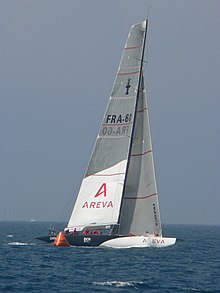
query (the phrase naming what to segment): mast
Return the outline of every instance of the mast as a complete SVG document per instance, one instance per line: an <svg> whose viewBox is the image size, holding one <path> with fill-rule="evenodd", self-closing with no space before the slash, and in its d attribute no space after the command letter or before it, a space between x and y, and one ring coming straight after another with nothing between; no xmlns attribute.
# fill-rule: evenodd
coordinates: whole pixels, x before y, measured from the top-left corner
<svg viewBox="0 0 220 293"><path fill-rule="evenodd" d="M132 144L134 135L134 131L135 127L137 110L138 100L141 84L141 82L143 74L143 69L142 71L143 66L145 49L147 34L148 23L148 19L147 19L143 22L145 22L145 29L143 43L143 47L142 52L140 69L139 76L137 92L135 106L134 117L134 121L132 129L131 137L130 141L128 157L128 161L126 169L124 184L123 188L122 197L120 208L118 223L118 231L120 228L120 224L122 207L124 198L126 184L127 180L127 176L130 163L130 157L132 148Z"/></svg>

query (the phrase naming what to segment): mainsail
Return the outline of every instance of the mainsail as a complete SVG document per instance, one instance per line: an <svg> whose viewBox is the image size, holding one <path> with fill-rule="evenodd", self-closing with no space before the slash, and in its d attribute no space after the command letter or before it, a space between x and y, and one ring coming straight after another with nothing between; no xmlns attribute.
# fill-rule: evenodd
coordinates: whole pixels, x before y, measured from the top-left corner
<svg viewBox="0 0 220 293"><path fill-rule="evenodd" d="M157 192L155 175L153 159L151 138L148 112L148 108L146 102L146 92L144 84L143 74L141 77L141 85L139 91L133 137L132 136L131 150L126 182L120 219L120 234L125 235L131 233L137 235L143 235L144 233L155 234L159 236L162 234Z"/></svg>
<svg viewBox="0 0 220 293"><path fill-rule="evenodd" d="M85 174L67 227L71 229L88 226L107 225L118 225L119 229L117 232L124 235L131 233L142 236L145 232L161 234L161 227L154 170L150 133L145 95L145 90L142 70L147 28L147 20L131 27L123 52L121 60L108 104L95 144L87 169Z"/></svg>

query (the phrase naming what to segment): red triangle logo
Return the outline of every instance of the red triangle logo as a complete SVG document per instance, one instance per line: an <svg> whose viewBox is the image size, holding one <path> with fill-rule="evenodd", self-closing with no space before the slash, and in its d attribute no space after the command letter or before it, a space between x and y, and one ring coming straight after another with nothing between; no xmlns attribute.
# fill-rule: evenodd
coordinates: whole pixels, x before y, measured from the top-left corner
<svg viewBox="0 0 220 293"><path fill-rule="evenodd" d="M102 194L104 194L104 197L106 197L106 189L107 191L106 187L106 183L103 183L97 192L94 197L97 197L101 195Z"/></svg>

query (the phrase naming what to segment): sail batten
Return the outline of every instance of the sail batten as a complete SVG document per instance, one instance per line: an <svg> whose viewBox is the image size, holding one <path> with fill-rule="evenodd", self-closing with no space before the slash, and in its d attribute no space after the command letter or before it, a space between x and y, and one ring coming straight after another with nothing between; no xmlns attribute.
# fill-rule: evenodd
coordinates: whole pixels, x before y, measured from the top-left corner
<svg viewBox="0 0 220 293"><path fill-rule="evenodd" d="M129 75L138 74L139 72L140 71L126 72L122 72L124 71L117 73L117 75Z"/></svg>
<svg viewBox="0 0 220 293"><path fill-rule="evenodd" d="M158 195L156 194L158 193L154 193L149 195L144 196L130 197L124 197L124 199L133 200L145 199L150 197Z"/></svg>

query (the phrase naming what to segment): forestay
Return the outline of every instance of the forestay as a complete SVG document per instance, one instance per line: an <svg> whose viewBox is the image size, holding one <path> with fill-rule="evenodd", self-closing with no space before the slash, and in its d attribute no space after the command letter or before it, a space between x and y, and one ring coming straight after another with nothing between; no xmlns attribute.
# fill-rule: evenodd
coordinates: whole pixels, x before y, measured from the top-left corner
<svg viewBox="0 0 220 293"><path fill-rule="evenodd" d="M119 215L121 208L122 197L124 192L124 181L125 181L129 158L134 121L137 104L137 98L140 82L143 54L146 35L146 21L139 24L132 26L125 46L110 98L107 107L88 167L82 182L75 204L73 211L68 224L68 228L88 226L89 225L100 225L117 224L119 220ZM126 217L122 216L122 222L126 221ZM135 225L136 220L132 223L128 225L132 226ZM124 230L130 230L130 228L125 226ZM136 154L136 150L132 150L132 154ZM142 109L144 105L140 105L139 108ZM127 188L125 194L129 194L128 193Z"/></svg>

